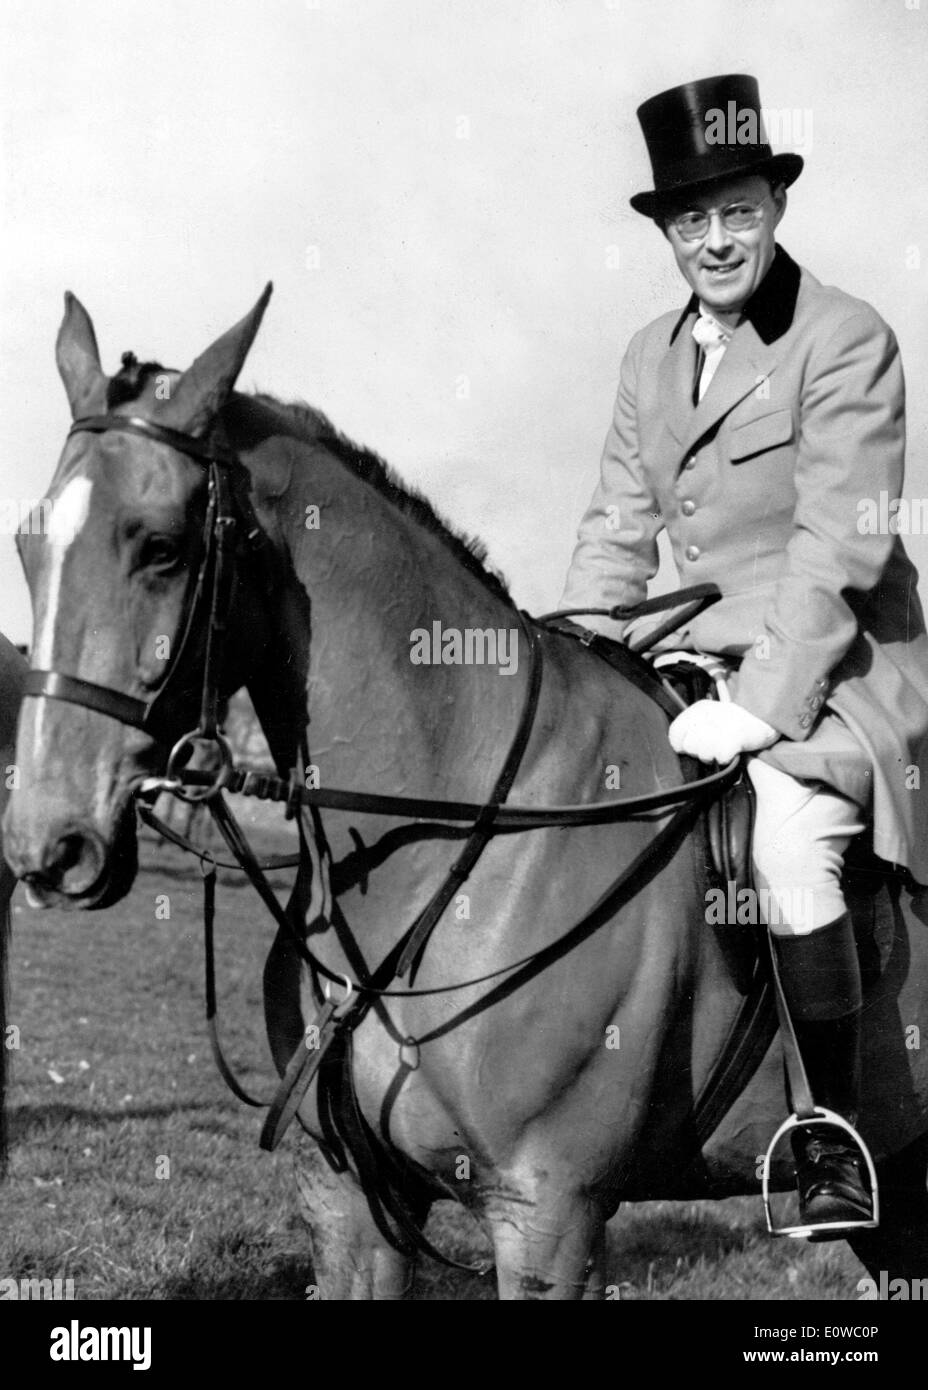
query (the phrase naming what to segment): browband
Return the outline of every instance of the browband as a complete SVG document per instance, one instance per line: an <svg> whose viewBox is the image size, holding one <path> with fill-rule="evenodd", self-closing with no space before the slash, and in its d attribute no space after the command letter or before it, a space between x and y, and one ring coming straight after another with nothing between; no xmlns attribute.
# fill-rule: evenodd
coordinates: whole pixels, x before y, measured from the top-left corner
<svg viewBox="0 0 928 1390"><path fill-rule="evenodd" d="M197 439L190 435L139 417L110 413L80 418L74 421L68 433L68 437L84 432L101 433L111 430L134 433L165 444L185 455L205 464L232 465L236 460L230 453L212 448L207 441Z"/></svg>

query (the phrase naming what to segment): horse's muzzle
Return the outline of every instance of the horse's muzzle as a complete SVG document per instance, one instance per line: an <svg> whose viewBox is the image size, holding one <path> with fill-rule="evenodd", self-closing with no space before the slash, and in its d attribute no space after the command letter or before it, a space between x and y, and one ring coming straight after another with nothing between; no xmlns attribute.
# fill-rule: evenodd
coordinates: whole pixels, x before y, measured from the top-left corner
<svg viewBox="0 0 928 1390"><path fill-rule="evenodd" d="M121 818L112 846L108 846L102 835L87 824L64 821L51 826L39 845L24 845L13 833L5 844L6 857L17 876L27 887L32 905L47 907L55 906L83 910L105 908L118 901L129 891L137 871L137 847L134 813L131 804Z"/></svg>

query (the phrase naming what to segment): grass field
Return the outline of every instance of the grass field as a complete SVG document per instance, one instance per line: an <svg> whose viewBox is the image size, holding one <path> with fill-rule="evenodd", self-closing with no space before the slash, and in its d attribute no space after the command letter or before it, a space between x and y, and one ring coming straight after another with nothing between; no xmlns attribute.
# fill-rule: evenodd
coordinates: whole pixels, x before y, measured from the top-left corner
<svg viewBox="0 0 928 1390"><path fill-rule="evenodd" d="M299 1215L291 1169L298 1131L292 1130L274 1156L257 1150L260 1115L228 1094L212 1063L203 1018L199 877L180 853L142 840L142 870L130 897L108 912L70 915L57 911L32 912L16 890L9 1021L20 1030L20 1047L12 1052L11 1123L13 1145L8 1179L0 1188L0 1278L71 1278L76 1299L300 1300L312 1278L306 1231ZM609 1280L627 1300L855 1300L864 1271L844 1244L816 1246L767 1239L759 1198L713 1203L651 1203L623 1209L610 1227ZM259 977L272 929L251 891L224 874L218 904L219 985L226 1043L247 1086L266 1096L273 1080L263 1028ZM425 1300L494 1299L493 1282L422 1263L416 1296ZM434 1210L429 1233L448 1252L467 1260L488 1248L466 1213L445 1202ZM170 920L156 915L162 893L170 897Z"/></svg>

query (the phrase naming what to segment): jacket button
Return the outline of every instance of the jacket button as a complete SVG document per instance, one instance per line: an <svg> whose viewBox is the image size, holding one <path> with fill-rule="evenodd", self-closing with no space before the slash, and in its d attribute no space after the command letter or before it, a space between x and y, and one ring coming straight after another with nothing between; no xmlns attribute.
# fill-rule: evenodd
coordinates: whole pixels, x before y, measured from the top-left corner
<svg viewBox="0 0 928 1390"><path fill-rule="evenodd" d="M694 457L690 457L686 462L684 466L688 470L694 469L696 461Z"/></svg>
<svg viewBox="0 0 928 1390"><path fill-rule="evenodd" d="M687 499L682 504L681 510L684 516L691 516L695 513L696 507L695 503L691 500Z"/></svg>
<svg viewBox="0 0 928 1390"><path fill-rule="evenodd" d="M685 558L690 561L694 561L698 559L700 555L700 551L698 547L694 545L689 545L685 551Z"/></svg>
<svg viewBox="0 0 928 1390"><path fill-rule="evenodd" d="M823 705L823 697L816 695L809 698L808 703L813 710L817 710Z"/></svg>
<svg viewBox="0 0 928 1390"><path fill-rule="evenodd" d="M808 714L803 714L798 721L800 727L804 729L810 727L812 720L812 716Z"/></svg>

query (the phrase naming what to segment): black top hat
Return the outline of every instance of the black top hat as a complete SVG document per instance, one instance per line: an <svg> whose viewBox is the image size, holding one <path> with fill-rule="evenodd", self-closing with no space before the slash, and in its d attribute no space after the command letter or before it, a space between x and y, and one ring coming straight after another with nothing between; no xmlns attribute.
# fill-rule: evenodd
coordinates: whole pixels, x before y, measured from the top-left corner
<svg viewBox="0 0 928 1390"><path fill-rule="evenodd" d="M757 79L743 74L731 74L694 81L662 92L643 103L637 111L650 156L655 187L630 198L632 207L646 216L656 217L670 201L677 202L682 191L711 181L762 172L787 186L797 179L805 163L800 155L792 153L773 154L763 125Z"/></svg>

